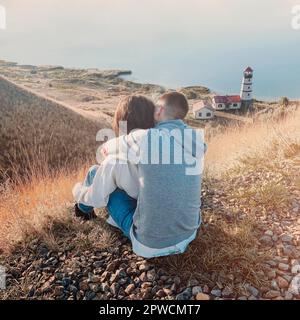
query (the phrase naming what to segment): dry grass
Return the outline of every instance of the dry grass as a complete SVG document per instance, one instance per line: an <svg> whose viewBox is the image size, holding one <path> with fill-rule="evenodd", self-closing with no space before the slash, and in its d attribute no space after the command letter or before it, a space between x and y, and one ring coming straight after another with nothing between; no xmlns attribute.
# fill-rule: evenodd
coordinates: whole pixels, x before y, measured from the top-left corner
<svg viewBox="0 0 300 320"><path fill-rule="evenodd" d="M26 247L26 242L30 242L33 239L41 239L51 250L61 250L67 246L68 248L87 249L92 245L94 247L105 247L113 243L115 237L109 228L106 228L103 219L105 212L100 212L99 219L94 223L82 223L72 217L73 200L71 191L75 183L82 180L87 168L84 168L76 173L67 173L62 171L55 176L33 177L30 183L3 187L0 205L0 248L5 252L9 252L17 244Z"/></svg>
<svg viewBox="0 0 300 320"><path fill-rule="evenodd" d="M94 157L97 145L95 139L97 131L101 128L101 124L89 120L66 108L46 99L42 99L26 91L16 87L10 83L0 79L0 145L1 149L0 160L0 182L8 177L14 180L43 173L46 169L51 172L55 172L61 168L73 169L84 163L89 159Z"/></svg>
<svg viewBox="0 0 300 320"><path fill-rule="evenodd" d="M203 225L197 238L184 255L176 256L155 260L157 264L161 264L173 272L185 278L196 277L204 284L214 282L232 287L236 291L242 292L244 283L249 282L260 287L264 282L264 262L272 252L260 251L257 236L258 218L275 210L279 213L288 210L290 201L299 201L300 129L300 114L299 110L280 121L272 120L266 123L257 123L251 126L233 126L210 138L206 162L203 201ZM81 148L81 155L86 147L86 135L90 128L88 124L78 127L77 117L70 121L69 113L54 113L52 108L39 109L37 104L25 104L27 109L21 108L26 100L17 98L17 104L11 104L7 96L1 113L1 144L11 155L0 158L0 166L19 174L39 158L43 160L39 165L43 174L34 174L27 183L2 185L0 208L0 247L8 252L19 242L26 246L26 239L42 239L48 246L58 249L65 245L80 250L93 246L106 247L113 244L116 236L102 222L103 212L96 223L81 223L71 218L69 213L72 202L71 190L74 184L83 177L84 169L79 172L61 169L76 160L78 165L86 161L77 152L73 153L75 144ZM33 154L21 153L25 150L34 150ZM10 167L12 163L7 159L13 159L14 167ZM46 120L54 115L53 122ZM35 147L28 149L32 142ZM3 100L3 87L0 93ZM59 118L63 118L64 122L59 122ZM93 148L92 142L88 147Z"/></svg>

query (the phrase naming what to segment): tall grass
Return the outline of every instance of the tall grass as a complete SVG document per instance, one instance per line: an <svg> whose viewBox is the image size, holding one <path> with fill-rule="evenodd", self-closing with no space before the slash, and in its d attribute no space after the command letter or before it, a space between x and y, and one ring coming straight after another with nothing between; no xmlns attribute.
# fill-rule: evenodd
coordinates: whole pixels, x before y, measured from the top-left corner
<svg viewBox="0 0 300 320"><path fill-rule="evenodd" d="M73 169L77 168L80 164L84 164L87 160L94 156L96 149L96 134L102 124L91 121L66 108L46 99L42 99L15 86L6 80L0 79L0 182L8 178L14 181L42 174L47 170L47 174L54 173L60 168Z"/></svg>

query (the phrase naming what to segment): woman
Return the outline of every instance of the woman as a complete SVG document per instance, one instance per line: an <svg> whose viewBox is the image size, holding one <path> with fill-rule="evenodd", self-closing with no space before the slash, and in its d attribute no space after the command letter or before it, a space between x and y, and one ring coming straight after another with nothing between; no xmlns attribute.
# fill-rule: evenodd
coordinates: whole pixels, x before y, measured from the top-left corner
<svg viewBox="0 0 300 320"><path fill-rule="evenodd" d="M121 161L125 161L128 154L128 141L125 141L127 134L136 129L148 129L154 127L154 111L155 107L152 101L142 96L136 96L132 95L126 97L121 100L116 109L113 124L113 130L118 138L112 139L103 145L100 153L105 157L101 165L95 165L90 168L83 183L76 184L73 190L73 194L76 201L75 210L75 216L88 220L96 217L93 209L107 206L109 199L109 195L117 189L124 190L132 199L132 201L136 201L138 193L138 174L136 165L127 163L123 166ZM123 125L125 122L128 129L124 131Z"/></svg>

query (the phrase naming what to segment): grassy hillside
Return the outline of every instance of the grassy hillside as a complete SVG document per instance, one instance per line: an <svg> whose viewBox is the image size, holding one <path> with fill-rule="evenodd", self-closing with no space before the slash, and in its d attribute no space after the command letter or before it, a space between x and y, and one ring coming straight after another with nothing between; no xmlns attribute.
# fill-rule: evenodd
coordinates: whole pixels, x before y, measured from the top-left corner
<svg viewBox="0 0 300 320"><path fill-rule="evenodd" d="M83 177L88 162L79 170L74 168L93 155L94 141L88 139L98 126L68 110L36 103L25 94L11 92L6 83L0 86L1 107L2 127L1 137L5 134L7 138L1 142L7 150L18 150L1 159L1 166L5 165L7 173L30 171L36 168L52 168L52 174L43 169L41 175L35 174L29 182L14 185L8 184L2 185L0 207L0 265L6 265L8 273L8 289L0 293L0 298L71 299L144 299L148 298L163 299L209 298L216 299L299 299L300 295L290 293L289 288L295 276L294 267L300 264L300 179L299 175L300 159L300 109L288 113L286 117L280 120L275 119L250 125L229 127L209 139L202 195L203 203L203 224L197 238L185 254L166 258L145 260L132 254L130 243L117 232L105 224L106 212L101 209L95 222L82 223L72 217L72 186ZM74 169L66 172L62 169L70 164ZM81 149L80 153L74 151L74 145ZM14 167L10 167L11 161L7 159L13 159ZM90 154L82 152L88 147Z"/></svg>
<svg viewBox="0 0 300 320"><path fill-rule="evenodd" d="M0 145L1 149L0 160L0 181L8 177L14 180L22 177L47 171L54 172L58 169L73 169L83 163L95 156L96 144L96 133L104 124L100 122L98 123L89 120L70 110L48 99L44 99L33 94L17 86L0 77Z"/></svg>

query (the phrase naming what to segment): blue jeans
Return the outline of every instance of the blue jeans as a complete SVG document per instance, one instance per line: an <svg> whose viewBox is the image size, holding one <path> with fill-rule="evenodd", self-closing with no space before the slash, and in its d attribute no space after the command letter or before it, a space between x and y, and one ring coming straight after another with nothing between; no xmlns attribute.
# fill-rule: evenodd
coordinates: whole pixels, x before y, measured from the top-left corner
<svg viewBox="0 0 300 320"><path fill-rule="evenodd" d="M122 190L117 188L110 196L107 206L108 211L110 215L117 225L123 231L124 235L130 238L130 230L133 223L133 216L136 209L137 204L137 200L130 197L126 192ZM99 167L99 166L95 165L90 168L85 179L84 184L87 187L91 185ZM78 203L78 206L81 211L87 213L91 212L94 208L83 204Z"/></svg>

